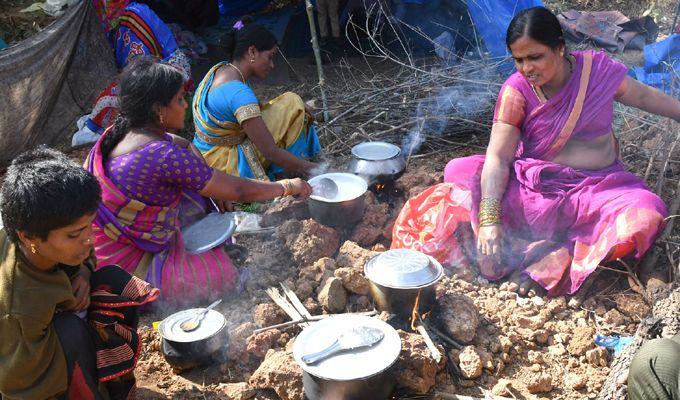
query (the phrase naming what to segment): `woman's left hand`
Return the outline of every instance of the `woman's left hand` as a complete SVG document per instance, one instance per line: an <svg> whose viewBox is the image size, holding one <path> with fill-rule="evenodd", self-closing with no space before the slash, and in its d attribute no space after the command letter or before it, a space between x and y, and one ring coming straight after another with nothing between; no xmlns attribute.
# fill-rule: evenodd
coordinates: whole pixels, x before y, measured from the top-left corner
<svg viewBox="0 0 680 400"><path fill-rule="evenodd" d="M71 311L79 312L87 309L90 304L90 280L91 272L85 265L81 265L78 273L71 280L73 292L76 299L75 305L72 307Z"/></svg>

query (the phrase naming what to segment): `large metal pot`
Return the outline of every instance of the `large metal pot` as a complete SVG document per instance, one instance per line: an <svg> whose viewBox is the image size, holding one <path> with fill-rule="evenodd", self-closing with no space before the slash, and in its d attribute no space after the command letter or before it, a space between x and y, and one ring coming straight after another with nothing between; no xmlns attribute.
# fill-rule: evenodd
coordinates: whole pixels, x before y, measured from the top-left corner
<svg viewBox="0 0 680 400"><path fill-rule="evenodd" d="M369 184L382 183L389 183L399 178L404 172L407 163L401 154L401 150L398 146L385 142L366 142L355 145L352 149L353 159L349 162L348 171L364 178Z"/></svg>
<svg viewBox="0 0 680 400"><path fill-rule="evenodd" d="M176 369L184 370L211 363L220 356L225 354L228 346L228 333L226 327L226 319L222 314L214 310L209 310L196 330L189 332L183 331L180 327L181 323L195 316L203 308L195 308L181 311L171 315L164 319L159 326L158 330L162 338L161 351L166 361Z"/></svg>
<svg viewBox="0 0 680 400"><path fill-rule="evenodd" d="M418 307L417 312L421 315L433 310L436 300L435 284L443 275L443 268L437 260L416 250L406 249L392 249L377 255L368 260L364 267L364 273L370 283L370 291L378 310L395 314L406 320L410 320L418 298Z"/></svg>
<svg viewBox="0 0 680 400"><path fill-rule="evenodd" d="M310 400L384 400L389 398L395 386L393 367L401 351L401 340L396 330L384 322L374 318L363 316L337 315L313 324L303 330L294 343L293 354L296 361L303 370L303 384L306 397ZM368 326L380 329L384 334L383 339L371 347L342 352L311 365L305 364L302 360L302 356L316 352L327 347L336 339L343 330L357 326Z"/></svg>
<svg viewBox="0 0 680 400"><path fill-rule="evenodd" d="M325 178L333 180L338 185L338 194L332 198L327 198L316 195L312 195L308 200L308 206L311 216L317 221L325 225L333 227L340 227L351 226L360 220L363 216L365 208L364 195L368 187L365 180L355 175L346 173L329 173L317 176L309 180L310 185L314 186L320 179Z"/></svg>

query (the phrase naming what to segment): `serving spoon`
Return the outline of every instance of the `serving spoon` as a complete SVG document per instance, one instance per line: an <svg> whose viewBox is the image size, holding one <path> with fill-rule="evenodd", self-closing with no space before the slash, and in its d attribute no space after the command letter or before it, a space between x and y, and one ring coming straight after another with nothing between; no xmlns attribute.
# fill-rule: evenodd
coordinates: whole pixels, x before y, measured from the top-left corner
<svg viewBox="0 0 680 400"><path fill-rule="evenodd" d="M198 311L194 317L185 321L180 324L181 329L186 332L190 332L198 328L203 318L207 313L208 311L212 309L216 306L221 303L222 299L218 299L218 300L209 305L208 307Z"/></svg>
<svg viewBox="0 0 680 400"><path fill-rule="evenodd" d="M313 364L334 354L346 350L351 350L359 348L373 346L384 338L384 332L377 328L365 326L359 326L350 328L340 334L336 340L329 346L317 352L302 356L301 359L305 364Z"/></svg>
<svg viewBox="0 0 680 400"><path fill-rule="evenodd" d="M313 193L318 196L329 199L336 197L338 193L338 188L337 183L333 180L329 178L324 177L319 179L312 187Z"/></svg>

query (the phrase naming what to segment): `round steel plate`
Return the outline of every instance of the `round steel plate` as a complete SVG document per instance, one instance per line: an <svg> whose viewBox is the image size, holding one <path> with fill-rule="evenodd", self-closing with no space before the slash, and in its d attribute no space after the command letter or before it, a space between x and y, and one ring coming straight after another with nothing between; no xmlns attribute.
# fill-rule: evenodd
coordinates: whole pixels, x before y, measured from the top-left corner
<svg viewBox="0 0 680 400"><path fill-rule="evenodd" d="M229 213L222 214L217 212L213 212L205 216L205 217L182 229L182 235L184 240L187 253L192 254L200 253L211 249L225 242L233 233L236 228L236 225L233 216Z"/></svg>
<svg viewBox="0 0 680 400"><path fill-rule="evenodd" d="M401 340L396 330L386 323L378 319L365 316L347 315L337 315L314 323L302 331L295 341L293 349L294 358L304 371L319 378L337 381L346 381L369 378L386 370L397 360L401 351ZM374 346L338 353L312 365L308 365L301 360L302 356L320 351L334 342L342 331L354 326L367 326L377 328L384 332L384 338Z"/></svg>
<svg viewBox="0 0 680 400"><path fill-rule="evenodd" d="M356 157L360 159L372 161L381 161L390 159L399 155L401 150L398 146L385 142L375 141L377 142L367 142L356 145L352 148L352 154Z"/></svg>
<svg viewBox="0 0 680 400"><path fill-rule="evenodd" d="M167 317L161 322L158 329L163 338L170 341L186 343L202 340L210 337L221 330L226 325L226 319L222 314L214 310L209 310L202 320L198 328L190 332L183 331L180 326L183 322L193 318L199 312L204 308L195 308L178 312Z"/></svg>
<svg viewBox="0 0 680 400"><path fill-rule="evenodd" d="M427 255L412 249L393 249L384 252L370 259L366 264L364 268L365 276L373 282L386 287L406 289L409 288L418 288L427 286L439 280L443 275L443 268L439 262L433 258Z"/></svg>

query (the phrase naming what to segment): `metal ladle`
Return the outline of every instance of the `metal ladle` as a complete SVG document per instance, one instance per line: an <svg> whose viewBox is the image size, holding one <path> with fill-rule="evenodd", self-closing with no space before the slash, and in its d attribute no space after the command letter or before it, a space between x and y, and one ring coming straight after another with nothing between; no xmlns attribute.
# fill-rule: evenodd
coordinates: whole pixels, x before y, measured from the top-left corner
<svg viewBox="0 0 680 400"><path fill-rule="evenodd" d="M190 332L198 328L203 318L207 313L208 311L212 309L216 306L221 303L222 299L218 299L218 300L209 305L208 307L197 312L194 317L185 321L180 324L181 329L186 332Z"/></svg>
<svg viewBox="0 0 680 400"><path fill-rule="evenodd" d="M313 194L327 199L331 199L337 196L338 192L338 188L337 183L333 180L329 178L321 178L312 186Z"/></svg>

